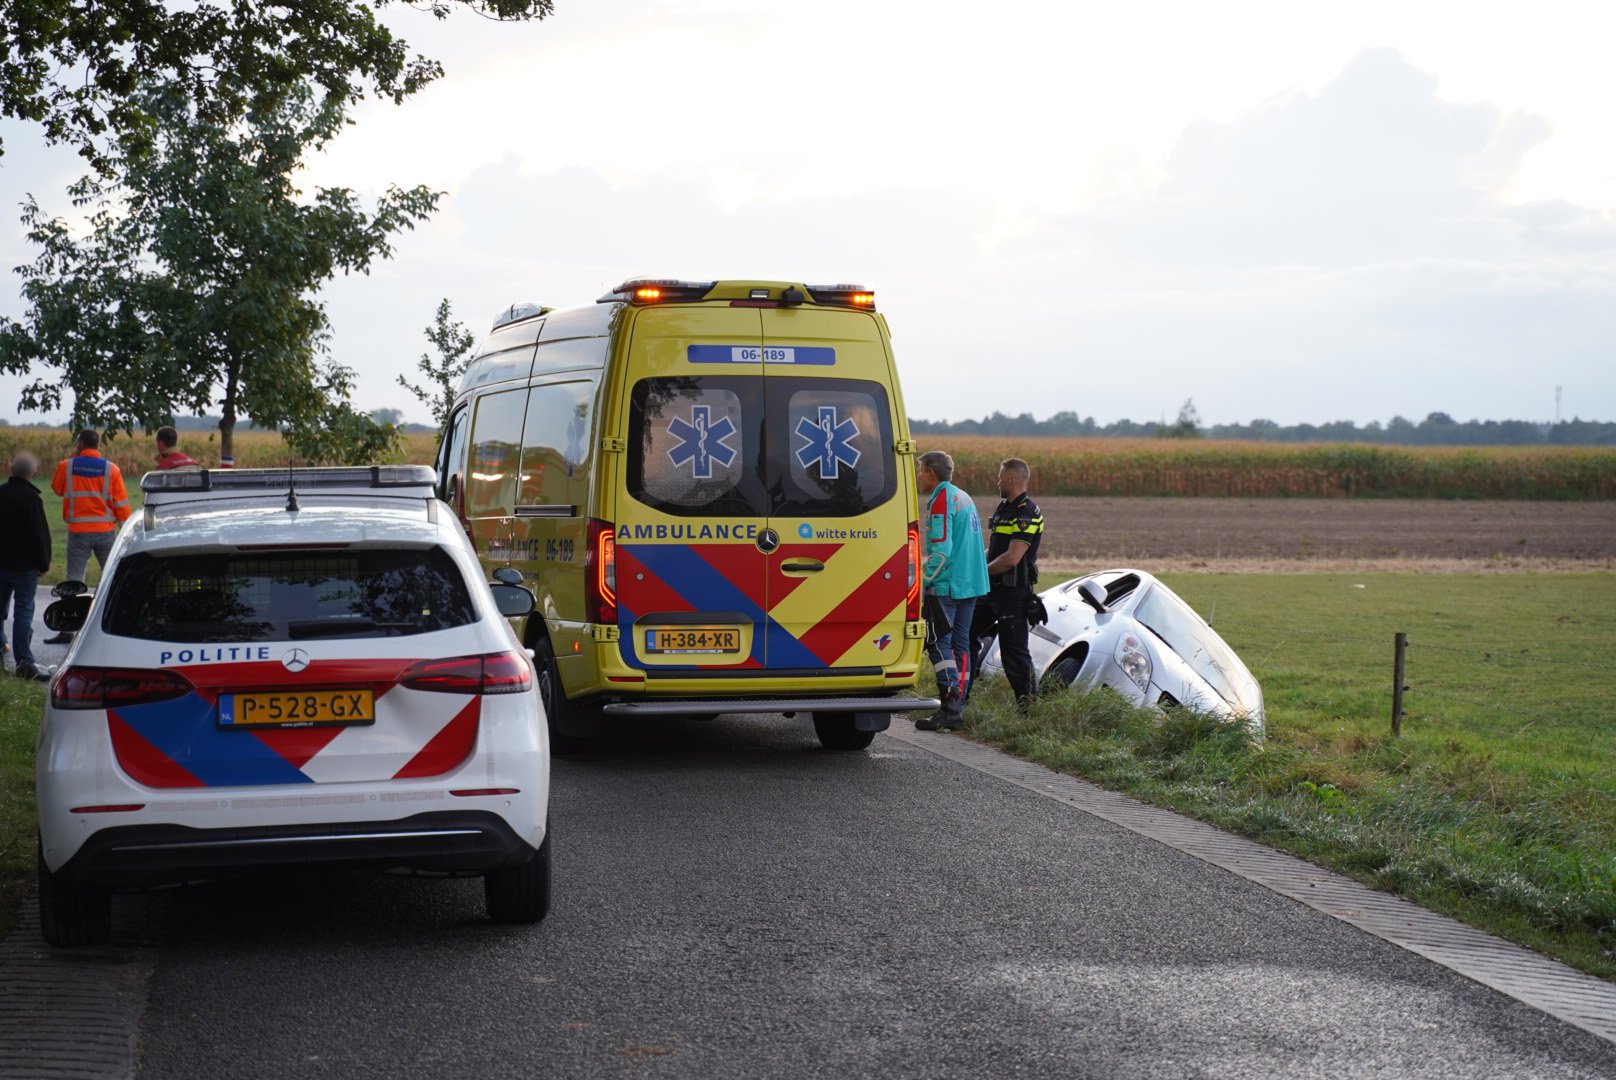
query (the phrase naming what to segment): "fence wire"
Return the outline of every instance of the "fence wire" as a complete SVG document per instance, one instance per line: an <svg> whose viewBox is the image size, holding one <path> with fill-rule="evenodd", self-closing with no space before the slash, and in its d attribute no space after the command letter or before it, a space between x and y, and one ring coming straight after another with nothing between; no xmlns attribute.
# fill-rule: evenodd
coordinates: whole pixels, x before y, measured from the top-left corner
<svg viewBox="0 0 1616 1080"><path fill-rule="evenodd" d="M1428 662L1434 662L1436 653L1499 665L1550 665L1556 668L1593 672L1616 680L1616 663L1606 664L1579 659L1522 654L1520 642L1445 641L1438 644L1421 638L1405 637L1403 704L1405 718L1411 708L1430 709L1445 701L1494 712L1506 708L1497 701L1484 699L1433 681L1436 673L1416 658L1424 653ZM1366 668L1364 681L1356 684L1361 689L1371 688L1386 693L1388 706L1393 693L1395 636L1390 632L1375 635L1321 631L1315 627L1249 622L1237 620L1221 620L1214 628L1273 634L1282 637L1294 636L1337 644L1348 644L1386 651L1386 665ZM1283 645L1283 641L1267 646L1256 667L1265 667L1269 658ZM1553 709L1553 702L1543 702L1543 707Z"/></svg>

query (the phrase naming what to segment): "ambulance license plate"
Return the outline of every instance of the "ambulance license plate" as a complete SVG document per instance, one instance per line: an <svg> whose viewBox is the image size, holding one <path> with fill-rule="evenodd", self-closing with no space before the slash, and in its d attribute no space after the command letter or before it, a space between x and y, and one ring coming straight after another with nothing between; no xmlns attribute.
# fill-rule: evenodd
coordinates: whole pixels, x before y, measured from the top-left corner
<svg viewBox="0 0 1616 1080"><path fill-rule="evenodd" d="M715 654L736 653L740 651L740 631L736 628L702 627L683 627L675 629L657 629L645 631L645 647L648 654Z"/></svg>
<svg viewBox="0 0 1616 1080"><path fill-rule="evenodd" d="M221 727L250 727L371 724L375 719L373 690L339 690L224 694L219 697L219 722Z"/></svg>

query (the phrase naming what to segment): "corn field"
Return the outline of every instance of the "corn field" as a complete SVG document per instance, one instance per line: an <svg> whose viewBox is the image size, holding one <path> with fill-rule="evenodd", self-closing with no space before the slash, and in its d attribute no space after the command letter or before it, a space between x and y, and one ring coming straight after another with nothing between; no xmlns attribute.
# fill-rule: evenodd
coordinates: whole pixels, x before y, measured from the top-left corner
<svg viewBox="0 0 1616 1080"><path fill-rule="evenodd" d="M1367 497L1562 500L1616 498L1616 447L1391 447L1354 444L1279 444L1235 441L1097 438L1022 438L955 436L920 440L920 450L943 449L956 459L955 482L969 492L993 492L999 460L1013 455L1025 459L1032 468L1032 492L1045 495L1098 496Z"/></svg>
<svg viewBox="0 0 1616 1080"><path fill-rule="evenodd" d="M72 453L74 434L66 429L0 427L0 460L8 465L15 451L27 449L41 458L43 475L48 479L58 461ZM130 485L143 474L155 468L155 446L152 437L144 435L106 437L104 432L100 452L118 465ZM286 467L290 454L279 433L259 431L238 431L235 436L235 462L237 467ZM216 467L219 459L218 433L182 431L179 436L179 448L206 467ZM409 434L402 438L399 451L385 463L432 463L438 444L437 434Z"/></svg>
<svg viewBox="0 0 1616 1080"><path fill-rule="evenodd" d="M919 450L943 449L955 457L957 483L969 492L993 492L999 460L1018 455L1032 465L1034 494L1086 496L1372 497L1393 498L1587 500L1616 498L1616 447L1392 447L1357 444L1284 444L1214 440L950 436L921 438ZM0 427L0 458L8 463L15 450L30 449L41 458L46 475L71 451L72 434L64 429ZM289 455L279 435L271 432L241 432L236 435L237 467L285 467ZM132 479L155 467L152 439L139 435L105 440L102 449ZM405 435L395 462L431 463L438 445L435 433ZM180 447L205 466L218 465L217 435L182 431Z"/></svg>

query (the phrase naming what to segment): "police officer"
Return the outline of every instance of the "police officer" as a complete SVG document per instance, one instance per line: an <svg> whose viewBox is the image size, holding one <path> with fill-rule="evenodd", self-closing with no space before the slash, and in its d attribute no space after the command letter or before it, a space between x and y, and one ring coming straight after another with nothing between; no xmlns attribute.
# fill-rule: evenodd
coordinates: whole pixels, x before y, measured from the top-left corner
<svg viewBox="0 0 1616 1080"><path fill-rule="evenodd" d="M1042 512L1027 494L1031 469L1023 459L1013 457L1002 460L997 477L1001 500L989 521L987 556L990 588L989 600L995 620L1003 669L1021 708L1027 709L1036 691L1030 651L1028 610L1038 578L1037 555L1043 531Z"/></svg>
<svg viewBox="0 0 1616 1080"><path fill-rule="evenodd" d="M52 481L52 490L62 497L62 514L68 530L65 574L66 580L83 581L92 552L103 568L111 552L119 524L130 516L131 512L124 481L118 466L102 456L99 450L100 434L91 428L77 434L74 456L58 463ZM65 632L46 640L46 644L62 644L72 640L73 635Z"/></svg>

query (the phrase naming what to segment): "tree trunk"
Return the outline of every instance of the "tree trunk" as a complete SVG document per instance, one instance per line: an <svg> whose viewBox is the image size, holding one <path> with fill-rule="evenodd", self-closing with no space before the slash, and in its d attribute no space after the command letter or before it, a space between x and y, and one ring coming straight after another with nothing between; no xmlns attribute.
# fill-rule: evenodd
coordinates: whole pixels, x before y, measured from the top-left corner
<svg viewBox="0 0 1616 1080"><path fill-rule="evenodd" d="M227 381L222 407L222 413L219 425L220 439L220 468L234 468L233 433L236 421L235 400L235 389L233 381Z"/></svg>

